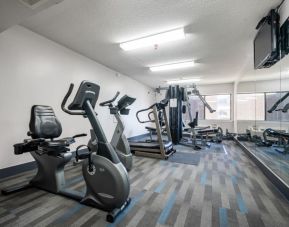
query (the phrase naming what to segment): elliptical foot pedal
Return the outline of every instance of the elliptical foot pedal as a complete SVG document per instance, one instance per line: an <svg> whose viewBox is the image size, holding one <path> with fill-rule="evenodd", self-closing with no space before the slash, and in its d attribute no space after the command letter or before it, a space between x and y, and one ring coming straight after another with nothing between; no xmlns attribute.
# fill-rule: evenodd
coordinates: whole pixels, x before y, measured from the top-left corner
<svg viewBox="0 0 289 227"><path fill-rule="evenodd" d="M108 213L106 217L106 221L110 223L113 223L119 214L125 210L130 203L131 202L131 198L128 198L126 202L125 202L121 208L119 208L115 209Z"/></svg>

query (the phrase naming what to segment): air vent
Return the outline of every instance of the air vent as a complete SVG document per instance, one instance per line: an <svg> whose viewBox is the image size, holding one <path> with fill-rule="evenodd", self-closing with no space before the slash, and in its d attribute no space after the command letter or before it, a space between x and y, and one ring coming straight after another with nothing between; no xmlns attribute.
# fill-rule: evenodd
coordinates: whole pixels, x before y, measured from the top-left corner
<svg viewBox="0 0 289 227"><path fill-rule="evenodd" d="M49 0L19 0L19 2L20 2L26 6L32 9L36 9L38 7L42 5Z"/></svg>

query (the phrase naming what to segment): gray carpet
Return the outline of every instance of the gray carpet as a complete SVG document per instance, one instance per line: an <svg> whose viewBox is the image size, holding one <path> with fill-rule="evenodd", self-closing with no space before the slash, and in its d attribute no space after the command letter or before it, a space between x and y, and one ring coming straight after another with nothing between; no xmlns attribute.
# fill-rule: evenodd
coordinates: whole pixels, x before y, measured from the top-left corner
<svg viewBox="0 0 289 227"><path fill-rule="evenodd" d="M130 174L131 190L130 194L132 201L130 205L120 217L111 225L105 222L106 213L93 208L82 205L72 200L36 189L32 189L9 196L0 196L0 226L83 226L112 227L116 226L123 227L149 227L158 226L167 227L171 226L178 227L186 226L191 227L208 227L215 226L225 227L229 226L236 227L256 227L269 226L288 227L289 219L289 203L263 174L233 142L225 141L224 146L227 152L210 152L202 151L199 165L186 165L167 161L141 157L134 157L134 166ZM66 170L66 177L68 185L71 190L84 191L85 186L81 176L81 166L76 167L69 165ZM29 180L36 171L28 171L15 176L0 180L1 187L17 184ZM180 146L178 152L185 152Z"/></svg>
<svg viewBox="0 0 289 227"><path fill-rule="evenodd" d="M171 162L180 163L190 165L198 165L200 161L201 156L200 152L195 153L181 152L177 151L179 152L174 153L173 155L169 157L168 161Z"/></svg>

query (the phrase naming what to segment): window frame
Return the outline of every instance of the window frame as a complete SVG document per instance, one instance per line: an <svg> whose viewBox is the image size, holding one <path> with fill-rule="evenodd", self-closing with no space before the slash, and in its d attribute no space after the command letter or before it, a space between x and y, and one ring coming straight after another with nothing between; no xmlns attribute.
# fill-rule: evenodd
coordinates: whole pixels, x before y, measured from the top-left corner
<svg viewBox="0 0 289 227"><path fill-rule="evenodd" d="M204 120L209 121L223 121L225 122L232 121L232 94L230 93L221 93L217 94L212 94L202 95L207 102L206 97L208 96L212 96L227 95L230 97L230 101L229 105L230 109L230 119L207 119L206 112L206 108L204 104Z"/></svg>
<svg viewBox="0 0 289 227"><path fill-rule="evenodd" d="M281 121L281 119L280 119L277 121L273 121L267 120L266 112L267 112L266 108L267 104L267 99L266 98L267 94L274 93L288 93L289 91L279 91L273 92L275 91L271 91L269 92L264 92L265 104L265 121L270 122L289 122L289 120L285 121Z"/></svg>
<svg viewBox="0 0 289 227"><path fill-rule="evenodd" d="M267 120L266 115L267 109L266 111L267 102L266 95L271 93L284 93L289 92L289 91L267 91L265 92L243 92L237 93L237 97L239 93L240 94L250 94L248 95L257 94L264 94L264 120L241 120L235 119L238 121L253 121L264 122L262 121L269 122L289 122L289 120L287 121L280 121L282 120L277 121L273 121Z"/></svg>

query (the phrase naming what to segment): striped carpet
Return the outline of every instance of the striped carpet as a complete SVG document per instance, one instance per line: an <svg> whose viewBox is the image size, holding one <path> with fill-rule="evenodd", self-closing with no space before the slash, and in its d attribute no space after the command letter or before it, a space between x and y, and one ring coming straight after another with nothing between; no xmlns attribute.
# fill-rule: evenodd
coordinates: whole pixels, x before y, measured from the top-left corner
<svg viewBox="0 0 289 227"><path fill-rule="evenodd" d="M199 165L187 165L148 158L134 157L134 169L130 172L132 201L130 205L118 218L114 224L105 223L105 213L101 211L80 204L72 200L35 189L31 189L9 196L0 196L0 226L112 226L125 226L129 227L136 226L143 226L147 227L156 226L201 226L205 227L216 226L225 227L229 226L236 227L289 226L289 204L273 185L267 180L261 172L233 142L226 141L222 144L215 145L208 149L201 150L201 157ZM68 166L66 173L68 187L73 190L84 191L84 184L80 172L80 167ZM30 179L34 172L30 171L0 181L2 187L21 183ZM193 152L189 148L178 146L178 150L185 152Z"/></svg>

